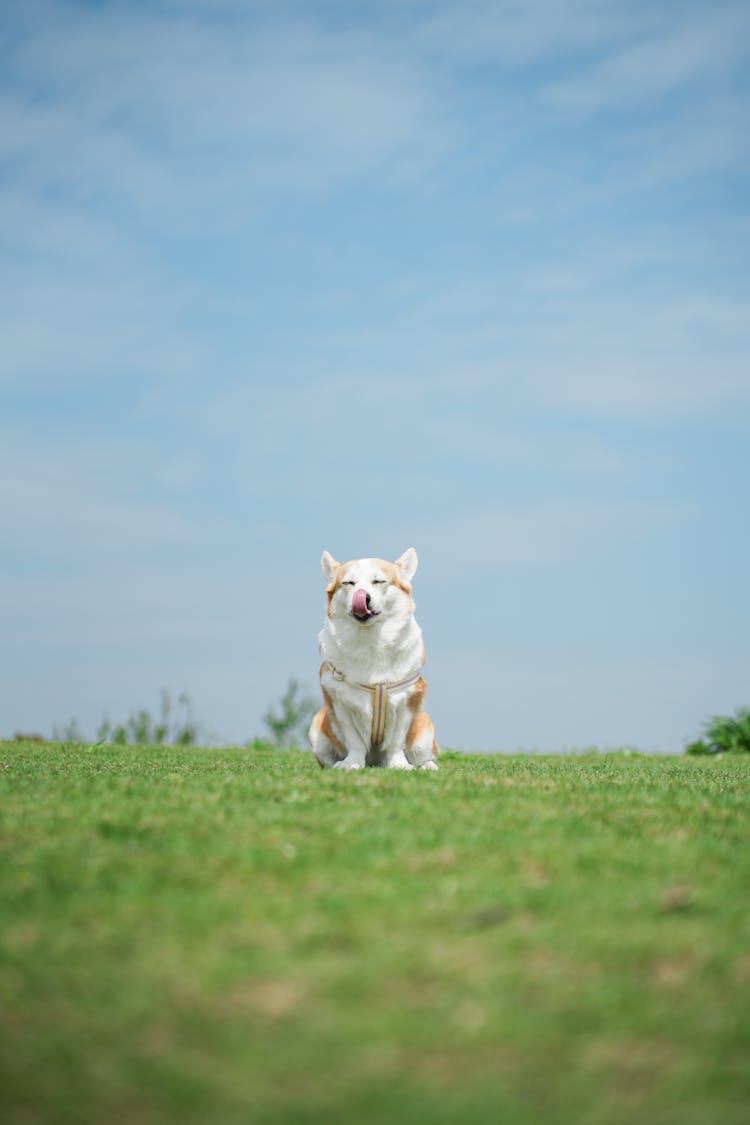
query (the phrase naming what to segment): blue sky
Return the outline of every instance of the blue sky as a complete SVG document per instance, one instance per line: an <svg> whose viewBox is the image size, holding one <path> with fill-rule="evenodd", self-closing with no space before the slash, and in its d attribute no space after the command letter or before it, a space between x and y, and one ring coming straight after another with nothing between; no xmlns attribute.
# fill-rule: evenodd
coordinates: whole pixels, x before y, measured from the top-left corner
<svg viewBox="0 0 750 1125"><path fill-rule="evenodd" d="M212 0L96 3L6 1L0 20L0 621L0 734L51 728L75 716L85 732L143 705L157 710L160 688L188 692L211 738L243 741L262 731L261 715L294 675L315 689L324 601L319 554L396 556L413 544L421 556L414 592L427 642L431 708L442 744L477 749L632 746L677 751L709 715L750 703L750 452L750 8L741 3L388 0L375 4Z"/></svg>

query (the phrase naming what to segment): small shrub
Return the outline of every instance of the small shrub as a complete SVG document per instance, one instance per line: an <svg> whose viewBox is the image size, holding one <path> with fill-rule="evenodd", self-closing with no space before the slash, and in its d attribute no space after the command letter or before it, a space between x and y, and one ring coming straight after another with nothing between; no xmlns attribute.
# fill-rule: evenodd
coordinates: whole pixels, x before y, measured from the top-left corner
<svg viewBox="0 0 750 1125"><path fill-rule="evenodd" d="M274 751L277 747L270 743L267 738L261 738L257 737L249 740L244 744L246 748L254 751L265 752Z"/></svg>
<svg viewBox="0 0 750 1125"><path fill-rule="evenodd" d="M199 735L199 726L194 722L190 697L184 693L178 697L177 705L173 708L172 699L168 691L162 689L159 717L155 719L147 709L134 710L124 722L113 724L105 716L96 732L96 744L103 745L107 743L118 745L171 745L185 747L195 745ZM75 719L62 726L53 728L54 741L83 744L88 741L80 729Z"/></svg>
<svg viewBox="0 0 750 1125"><path fill-rule="evenodd" d="M180 695L172 718L172 701L169 692L162 690L159 720L153 718L148 710L142 709L132 713L125 722L113 727L109 720L104 719L97 732L97 742L110 742L120 745L161 745L190 746L195 744L198 734L198 728L193 719L191 699L186 693Z"/></svg>
<svg viewBox="0 0 750 1125"><path fill-rule="evenodd" d="M276 712L270 707L263 716L263 721L269 732L272 741L277 748L291 748L307 744L307 731L316 709L316 704L304 691L297 680L293 677L289 680L286 690L279 703L280 712Z"/></svg>
<svg viewBox="0 0 750 1125"><path fill-rule="evenodd" d="M71 719L66 723L60 726L58 725L53 726L52 735L52 741L76 745L86 744L87 740L75 719Z"/></svg>
<svg viewBox="0 0 750 1125"><path fill-rule="evenodd" d="M706 726L704 738L690 743L686 747L686 752L693 755L750 752L750 708L739 708L734 717L722 716L714 716Z"/></svg>

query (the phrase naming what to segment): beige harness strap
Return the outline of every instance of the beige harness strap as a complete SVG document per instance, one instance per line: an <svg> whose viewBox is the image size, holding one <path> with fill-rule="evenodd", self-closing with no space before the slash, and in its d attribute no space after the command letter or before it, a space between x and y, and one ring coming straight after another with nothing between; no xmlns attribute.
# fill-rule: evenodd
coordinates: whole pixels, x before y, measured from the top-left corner
<svg viewBox="0 0 750 1125"><path fill-rule="evenodd" d="M374 749L380 746L384 738L387 709L387 686L383 684L377 684L372 686L373 696L373 707L371 731L371 745Z"/></svg>
<svg viewBox="0 0 750 1125"><path fill-rule="evenodd" d="M329 670L335 679L352 684L352 685L373 694L373 704L371 728L371 749L377 749L382 743L384 738L388 705L388 693L413 684L421 677L421 669L410 676L396 682L387 682L372 684L350 681L327 660L321 667L321 671Z"/></svg>

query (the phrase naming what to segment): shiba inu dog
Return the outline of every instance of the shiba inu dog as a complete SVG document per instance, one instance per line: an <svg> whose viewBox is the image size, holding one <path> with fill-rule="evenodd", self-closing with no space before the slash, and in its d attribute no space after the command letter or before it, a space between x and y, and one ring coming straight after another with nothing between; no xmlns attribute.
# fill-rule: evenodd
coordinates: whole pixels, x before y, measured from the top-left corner
<svg viewBox="0 0 750 1125"><path fill-rule="evenodd" d="M417 552L411 547L394 563L376 558L364 558L340 564L325 550L321 560L328 602L326 622L319 636L319 648L323 663L319 674L325 704L313 719L308 736L320 766L347 769L376 766L400 769L437 769L438 748L431 719L423 709L427 683L420 672L426 658L421 629L415 619L410 585L418 564Z"/></svg>

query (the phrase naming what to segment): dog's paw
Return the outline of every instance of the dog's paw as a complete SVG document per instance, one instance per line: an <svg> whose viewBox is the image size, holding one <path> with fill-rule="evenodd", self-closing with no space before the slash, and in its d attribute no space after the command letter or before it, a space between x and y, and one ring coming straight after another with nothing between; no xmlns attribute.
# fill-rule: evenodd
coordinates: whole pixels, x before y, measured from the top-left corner
<svg viewBox="0 0 750 1125"><path fill-rule="evenodd" d="M433 760L428 760L419 766L419 770L437 771L439 768L437 762Z"/></svg>
<svg viewBox="0 0 750 1125"><path fill-rule="evenodd" d="M405 771L410 771L414 769L413 765L407 761L405 757L396 757L388 763L388 768Z"/></svg>
<svg viewBox="0 0 750 1125"><path fill-rule="evenodd" d="M345 760L336 763L333 768L335 769L350 770L357 770L365 768L362 763L357 761L350 761L345 759Z"/></svg>

